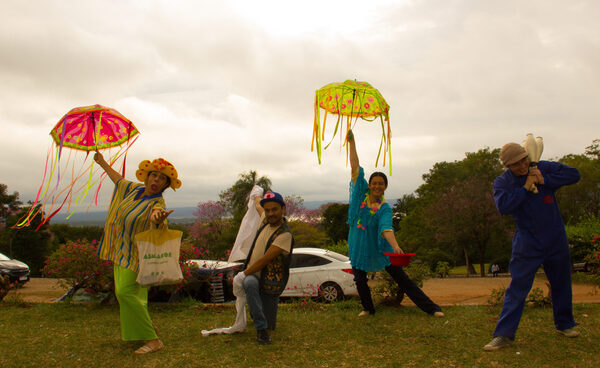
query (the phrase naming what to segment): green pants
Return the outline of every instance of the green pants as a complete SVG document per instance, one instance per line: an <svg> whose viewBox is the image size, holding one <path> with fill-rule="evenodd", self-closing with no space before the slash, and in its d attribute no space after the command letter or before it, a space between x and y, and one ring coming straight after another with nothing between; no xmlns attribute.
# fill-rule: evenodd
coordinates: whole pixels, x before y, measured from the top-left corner
<svg viewBox="0 0 600 368"><path fill-rule="evenodd" d="M152 340L158 338L149 315L148 308L148 289L140 286L136 281L137 273L114 264L115 294L119 303L120 309L121 334L124 341L146 340Z"/></svg>

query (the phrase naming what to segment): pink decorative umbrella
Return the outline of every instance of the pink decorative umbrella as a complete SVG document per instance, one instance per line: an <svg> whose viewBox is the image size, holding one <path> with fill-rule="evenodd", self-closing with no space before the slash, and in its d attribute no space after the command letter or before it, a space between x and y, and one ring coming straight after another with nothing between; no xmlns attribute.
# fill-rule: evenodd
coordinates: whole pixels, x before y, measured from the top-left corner
<svg viewBox="0 0 600 368"><path fill-rule="evenodd" d="M56 143L60 147L67 147L85 151L91 151L118 146L128 141L139 132L132 122L116 110L109 107L105 107L100 105L94 105L90 106L80 107L71 110L57 123L50 133Z"/></svg>
<svg viewBox="0 0 600 368"><path fill-rule="evenodd" d="M109 152L108 161L112 166L122 157L122 170L124 175L126 156L127 151L137 138L139 132L132 122L116 110L111 108L97 105L74 108L62 117L50 132L54 142L49 149L42 181L35 200L31 208L15 226L17 228L29 225L32 218L40 212L42 217L41 226L49 220L63 208L64 204L68 203L67 211L71 210L71 202L74 195L80 192L75 201L75 208L80 200L85 198L90 188L97 184L95 201L97 205L97 198L101 183L105 176L104 171L99 179L93 182L94 162L86 164L90 151L117 149L114 153ZM70 149L66 161L63 157L63 147L86 152L83 164L80 169L76 168L76 157L71 161L72 152ZM71 183L63 188L59 185L61 181L61 172L71 172ZM76 184L89 169L88 181L76 188ZM61 205L52 212L56 203L62 201ZM52 189L48 190L52 181L56 182ZM50 199L49 208L46 204ZM67 218L71 216L75 209L71 213ZM49 211L50 215L46 216Z"/></svg>

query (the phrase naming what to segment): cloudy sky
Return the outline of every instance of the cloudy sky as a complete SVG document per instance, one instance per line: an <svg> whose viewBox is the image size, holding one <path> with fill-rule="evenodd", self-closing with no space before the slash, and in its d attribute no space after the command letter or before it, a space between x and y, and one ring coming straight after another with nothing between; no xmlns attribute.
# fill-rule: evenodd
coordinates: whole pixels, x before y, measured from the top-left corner
<svg viewBox="0 0 600 368"><path fill-rule="evenodd" d="M262 0L188 1L1 1L0 21L0 180L25 201L33 199L41 181L52 126L72 107L96 104L111 106L133 121L142 133L128 154L127 177L133 179L138 161L161 156L174 163L184 184L180 190L165 194L169 207L193 206L202 201L216 200L220 191L232 185L240 173L253 170L272 179L275 191L298 195L309 201L346 199L349 168L337 143L324 152L321 166L310 148L314 114L314 91L331 82L353 79L369 82L380 91L391 107L393 171L386 198L395 198L414 191L422 182L422 177L436 162L460 160L465 154L486 147L496 148L509 141L520 142L528 131L545 138L545 158L555 158L570 153L581 153L599 134L598 123L600 116L600 1L540 0L469 1L465 0L399 1L266 1ZM359 121L355 129L360 159L367 172L373 171L380 135L379 126ZM110 196L111 185L104 185L101 192L101 200Z"/></svg>

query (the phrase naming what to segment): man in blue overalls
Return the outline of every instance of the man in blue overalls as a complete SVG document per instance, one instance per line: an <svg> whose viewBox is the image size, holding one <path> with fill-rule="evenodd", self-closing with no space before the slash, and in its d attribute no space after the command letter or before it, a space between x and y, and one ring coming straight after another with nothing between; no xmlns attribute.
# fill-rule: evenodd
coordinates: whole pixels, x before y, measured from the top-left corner
<svg viewBox="0 0 600 368"><path fill-rule="evenodd" d="M527 152L518 143L508 143L501 148L500 159L507 170L494 181L494 198L498 211L504 215L512 215L517 225L512 244L512 256L509 267L512 279L505 295L503 308L494 332L492 341L483 347L485 351L493 351L510 345L514 338L523 310L526 298L532 287L535 275L541 264L550 283L554 321L557 331L567 337L577 337L580 333L573 328L576 324L573 317L572 307L571 269L569 247L563 222L554 193L562 186L576 183L580 178L579 170L557 162L540 161L536 167L531 167ZM531 191L533 184L537 187L539 194Z"/></svg>

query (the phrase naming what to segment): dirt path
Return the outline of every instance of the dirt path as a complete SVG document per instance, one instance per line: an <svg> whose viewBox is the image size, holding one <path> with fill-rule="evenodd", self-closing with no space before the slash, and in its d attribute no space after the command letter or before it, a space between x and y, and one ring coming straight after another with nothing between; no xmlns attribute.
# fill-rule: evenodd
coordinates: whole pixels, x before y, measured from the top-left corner
<svg viewBox="0 0 600 368"><path fill-rule="evenodd" d="M46 278L31 278L22 288L10 291L6 298L16 295L27 302L51 302L55 299L61 297L69 289L66 289L61 287L58 279Z"/></svg>
<svg viewBox="0 0 600 368"><path fill-rule="evenodd" d="M492 290L508 286L511 279L507 277L489 278L470 277L470 278L436 278L425 281L423 289L428 296L436 303L443 306L456 305L473 305L486 304ZM11 291L7 297L17 294L26 302L51 302L65 293L67 289L61 288L57 279L39 278L32 278L30 282L26 283L23 288ZM600 293L592 295L593 287L588 285L577 284L573 286L573 303L600 303ZM533 287L539 287L547 293L547 287L544 280L536 279ZM408 305L412 303L407 297L403 303Z"/></svg>
<svg viewBox="0 0 600 368"><path fill-rule="evenodd" d="M482 278L478 277L472 277L468 278L436 278L425 281L423 288L424 292L435 302L440 305L478 305L486 303L493 289L508 287L511 279L508 277L499 277L495 278L489 277ZM594 289L591 285L573 284L573 303L600 303L600 292L596 295L592 295ZM535 279L533 288L540 287L546 295L548 291L545 280Z"/></svg>

